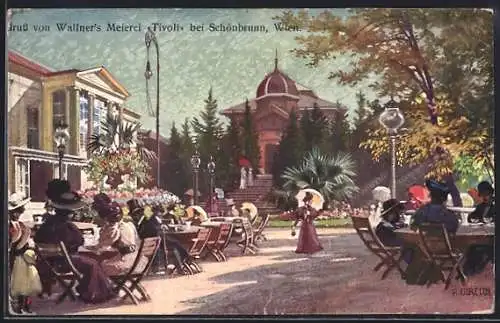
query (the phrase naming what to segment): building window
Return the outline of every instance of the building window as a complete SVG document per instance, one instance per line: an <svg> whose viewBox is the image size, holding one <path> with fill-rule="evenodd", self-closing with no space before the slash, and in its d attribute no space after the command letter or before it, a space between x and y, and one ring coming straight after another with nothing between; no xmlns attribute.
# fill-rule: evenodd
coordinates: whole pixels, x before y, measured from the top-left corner
<svg viewBox="0 0 500 323"><path fill-rule="evenodd" d="M25 160L18 160L18 168L19 174L17 175L18 177L18 186L17 191L25 194L26 198L30 196L30 178L29 165L29 161Z"/></svg>
<svg viewBox="0 0 500 323"><path fill-rule="evenodd" d="M102 101L96 99L94 104L93 123L93 133L96 134L100 134L102 123L106 121L107 109Z"/></svg>
<svg viewBox="0 0 500 323"><path fill-rule="evenodd" d="M28 107L27 112L27 147L33 149L39 149L39 141L38 118L38 109L34 107Z"/></svg>
<svg viewBox="0 0 500 323"><path fill-rule="evenodd" d="M87 145L88 124L89 118L89 110L88 99L82 95L81 97L80 95L80 143L82 147L86 147Z"/></svg>
<svg viewBox="0 0 500 323"><path fill-rule="evenodd" d="M59 124L67 122L66 121L65 111L66 101L66 94L64 90L61 90L57 91L52 94L53 104L53 122L54 130Z"/></svg>

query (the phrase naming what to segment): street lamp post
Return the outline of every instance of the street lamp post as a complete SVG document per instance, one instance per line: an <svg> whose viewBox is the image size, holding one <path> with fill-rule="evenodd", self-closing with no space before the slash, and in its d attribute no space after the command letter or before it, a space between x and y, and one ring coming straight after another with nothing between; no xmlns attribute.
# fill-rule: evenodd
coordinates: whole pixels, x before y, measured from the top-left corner
<svg viewBox="0 0 500 323"><path fill-rule="evenodd" d="M201 162L199 154L197 150L194 153L191 158L191 163L193 171L193 189L194 205L198 205L198 181L199 169Z"/></svg>
<svg viewBox="0 0 500 323"><path fill-rule="evenodd" d="M210 191L209 198L209 212L212 213L213 211L213 199L214 185L215 169L216 165L213 156L210 156L210 160L207 166L208 172L210 177L209 186L209 193Z"/></svg>
<svg viewBox="0 0 500 323"><path fill-rule="evenodd" d="M403 115L398 107L396 102L392 99L384 105L385 109L379 117L379 121L384 128L388 131L390 147L391 159L391 194L392 198L396 198L396 162L397 164L396 155L396 140L398 131L404 123L405 120Z"/></svg>
<svg viewBox="0 0 500 323"><path fill-rule="evenodd" d="M70 136L68 129L68 125L67 125L62 122L56 126L56 127L54 135L54 139L58 153L59 161L59 179L63 179L63 160L66 148L67 143L69 142Z"/></svg>
<svg viewBox="0 0 500 323"><path fill-rule="evenodd" d="M157 63L156 66L156 79L157 83L156 90L156 142L157 165L156 184L159 189L160 185L160 164L161 166L160 157L160 105L159 92L160 78L159 47L157 39L154 33L149 26L145 36L145 42L147 50L147 57L146 70L144 74L146 79L149 80L153 76L153 72L151 70L151 65L149 59L149 50L152 41L154 43L156 50Z"/></svg>

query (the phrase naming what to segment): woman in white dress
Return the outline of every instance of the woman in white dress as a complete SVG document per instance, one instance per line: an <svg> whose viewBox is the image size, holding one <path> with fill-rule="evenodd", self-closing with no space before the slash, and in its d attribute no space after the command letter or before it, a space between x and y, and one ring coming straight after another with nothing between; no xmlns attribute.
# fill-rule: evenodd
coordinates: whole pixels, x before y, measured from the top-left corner
<svg viewBox="0 0 500 323"><path fill-rule="evenodd" d="M115 275L122 274L131 269L137 256L140 243L139 235L133 222L126 222L122 221L122 212L120 206L115 202L103 205L99 205L98 210L99 215L106 221L100 232L98 245L94 247L98 250L105 250L114 249L118 252L110 258L105 259L101 262L101 266L107 275ZM146 257L142 257L135 269L140 272L146 267L148 260Z"/></svg>
<svg viewBox="0 0 500 323"><path fill-rule="evenodd" d="M247 171L246 173L245 167L241 167L240 184L240 189L245 189L247 186Z"/></svg>

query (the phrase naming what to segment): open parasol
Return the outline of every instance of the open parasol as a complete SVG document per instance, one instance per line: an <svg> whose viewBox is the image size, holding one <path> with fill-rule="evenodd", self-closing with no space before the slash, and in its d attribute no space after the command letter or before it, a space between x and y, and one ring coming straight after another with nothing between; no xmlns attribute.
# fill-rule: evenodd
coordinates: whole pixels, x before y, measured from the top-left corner
<svg viewBox="0 0 500 323"><path fill-rule="evenodd" d="M322 209L323 209L324 199L324 197L317 191L313 189L308 188L306 189L300 190L295 197L298 201L298 206L300 207L304 205L304 204L303 200L307 192L311 193L313 196L312 202L311 206L318 211Z"/></svg>
<svg viewBox="0 0 500 323"><path fill-rule="evenodd" d="M183 194L189 196L194 196L194 191L193 189L189 189ZM198 191L198 196L202 195L200 194L202 193Z"/></svg>
<svg viewBox="0 0 500 323"><path fill-rule="evenodd" d="M376 186L372 191L372 195L374 200L378 202L384 202L390 199L391 199L391 191L388 187L380 186Z"/></svg>
<svg viewBox="0 0 500 323"><path fill-rule="evenodd" d="M253 203L249 202L243 202L241 208L242 210L247 209L249 210L250 214L250 220L253 221L257 215L258 214L258 210L256 206Z"/></svg>
<svg viewBox="0 0 500 323"><path fill-rule="evenodd" d="M196 206L191 206L186 209L187 214L189 218L193 218L194 216L194 210L195 210L200 213L200 221L203 222L208 220L208 216L206 212L201 206L195 205Z"/></svg>
<svg viewBox="0 0 500 323"><path fill-rule="evenodd" d="M424 186L420 185L413 185L408 188L408 193L416 200L424 203L428 201L429 197L429 193L428 189Z"/></svg>

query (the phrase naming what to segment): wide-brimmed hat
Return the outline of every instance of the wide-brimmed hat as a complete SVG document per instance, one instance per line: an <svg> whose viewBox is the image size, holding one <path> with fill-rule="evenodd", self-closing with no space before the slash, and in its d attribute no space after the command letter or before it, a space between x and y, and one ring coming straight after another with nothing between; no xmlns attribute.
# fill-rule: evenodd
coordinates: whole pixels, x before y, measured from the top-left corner
<svg viewBox="0 0 500 323"><path fill-rule="evenodd" d="M380 215L382 217L383 217L392 211L397 209L404 210L405 207L403 203L396 199L390 199L384 202L383 201L382 207L383 209Z"/></svg>
<svg viewBox="0 0 500 323"><path fill-rule="evenodd" d="M258 209L257 208L253 203L249 202L243 202L242 205L241 210L248 210L251 218L252 220L256 217L258 213Z"/></svg>
<svg viewBox="0 0 500 323"><path fill-rule="evenodd" d="M56 199L64 193L72 191L71 190L71 186L69 182L70 181L58 179L52 179L47 185L46 196L51 200Z"/></svg>
<svg viewBox="0 0 500 323"><path fill-rule="evenodd" d="M494 189L492 185L487 181L481 181L477 186L477 190L479 194L483 194L484 193L489 194L493 194L494 193Z"/></svg>
<svg viewBox="0 0 500 323"><path fill-rule="evenodd" d="M22 223L18 221L13 221L12 224L11 242L12 244L16 243L16 249L21 249L27 244L31 234L31 230L28 228Z"/></svg>
<svg viewBox="0 0 500 323"><path fill-rule="evenodd" d="M143 207L139 200L135 199L132 199L126 202L126 203L129 210L129 214L132 214L138 211L142 211L143 209Z"/></svg>
<svg viewBox="0 0 500 323"><path fill-rule="evenodd" d="M111 198L106 194L101 192L101 193L96 194L93 199L92 207L94 208L98 208L101 205L106 205L112 202Z"/></svg>
<svg viewBox="0 0 500 323"><path fill-rule="evenodd" d="M73 211L78 210L82 208L86 205L84 201L82 201L82 199L80 195L75 192L69 191L71 192L66 192L61 194L58 196L51 199L52 203L52 206L56 209Z"/></svg>
<svg viewBox="0 0 500 323"><path fill-rule="evenodd" d="M9 196L8 205L8 211L12 211L22 207L29 203L31 199L28 197L27 199L26 197L23 193L17 192L18 193L14 193Z"/></svg>
<svg viewBox="0 0 500 323"><path fill-rule="evenodd" d="M427 180L426 183L425 183L430 192L438 192L444 194L448 194L450 191L447 185L443 183L440 183L434 180Z"/></svg>
<svg viewBox="0 0 500 323"><path fill-rule="evenodd" d="M189 218L191 218L195 217L194 212L195 214L195 210L199 215L199 218L202 222L208 220L208 216L206 212L202 207L195 205L196 206L191 206L186 209L186 212Z"/></svg>

